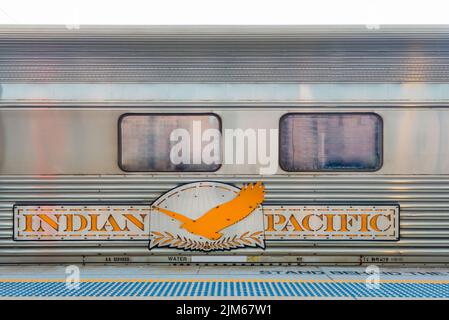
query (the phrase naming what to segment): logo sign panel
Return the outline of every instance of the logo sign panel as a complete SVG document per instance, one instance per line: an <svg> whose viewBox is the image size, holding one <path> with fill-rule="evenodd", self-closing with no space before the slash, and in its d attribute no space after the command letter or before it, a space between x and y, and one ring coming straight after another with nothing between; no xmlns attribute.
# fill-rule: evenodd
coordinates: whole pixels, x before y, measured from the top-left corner
<svg viewBox="0 0 449 320"><path fill-rule="evenodd" d="M264 206L263 210L265 217L265 234L266 240L397 240L399 237L398 233L399 215L399 207L395 205L383 206L363 206L359 205L349 206L335 205L331 206L321 205L311 205L301 206L293 205L291 206Z"/></svg>
<svg viewBox="0 0 449 320"><path fill-rule="evenodd" d="M260 183L246 185L241 189L227 184L216 182L198 182L179 187L169 192L153 203L153 214L150 229L150 249L157 247L169 247L190 250L210 251L215 250L227 250L245 247L259 247L264 248L264 219L261 204L264 198L264 186Z"/></svg>
<svg viewBox="0 0 449 320"><path fill-rule="evenodd" d="M245 184L241 189L225 183L205 181L185 184L168 191L150 205L120 205L116 204L90 205L15 205L14 210L14 240L50 240L149 240L149 249L161 248L204 252L230 250L242 248L265 248L266 242L283 240L292 242L310 240L314 241L331 240L399 240L399 206L379 204L367 205L275 205L264 204L265 196L265 187L261 182Z"/></svg>
<svg viewBox="0 0 449 320"><path fill-rule="evenodd" d="M150 206L104 205L48 205L32 206L26 205L24 206L15 206L14 210L15 216L15 221L14 236L15 240L107 240L140 239L148 239L149 230Z"/></svg>

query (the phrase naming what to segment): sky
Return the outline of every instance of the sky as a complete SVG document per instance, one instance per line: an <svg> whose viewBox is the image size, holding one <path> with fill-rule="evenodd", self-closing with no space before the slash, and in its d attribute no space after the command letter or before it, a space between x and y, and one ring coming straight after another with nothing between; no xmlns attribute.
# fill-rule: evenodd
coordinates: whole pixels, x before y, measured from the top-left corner
<svg viewBox="0 0 449 320"><path fill-rule="evenodd" d="M136 25L142 24L150 25L252 25L319 24L367 24L371 25L392 24L449 24L449 1L445 0L311 0L171 0L124 0L120 1L108 0L0 0L0 24L47 24L72 25L95 24Z"/></svg>

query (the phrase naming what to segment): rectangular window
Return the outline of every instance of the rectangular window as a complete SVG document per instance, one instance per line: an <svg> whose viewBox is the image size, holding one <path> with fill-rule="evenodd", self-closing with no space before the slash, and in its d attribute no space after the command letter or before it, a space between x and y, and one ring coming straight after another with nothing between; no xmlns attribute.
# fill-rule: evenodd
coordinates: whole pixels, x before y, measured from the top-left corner
<svg viewBox="0 0 449 320"><path fill-rule="evenodd" d="M382 163L382 120L379 115L368 113L334 113L330 114L322 113L305 113L303 114L287 114L280 120L280 164L284 171L331 171L335 170L358 171L371 171L378 170Z"/></svg>
<svg viewBox="0 0 449 320"><path fill-rule="evenodd" d="M201 152L208 141L203 142L203 133L209 129L222 130L219 116L210 114L128 114L121 117L119 124L120 147L119 154L119 164L122 170L130 172L137 172L216 171L220 167L220 163L204 163ZM183 160L179 161L182 155Z"/></svg>

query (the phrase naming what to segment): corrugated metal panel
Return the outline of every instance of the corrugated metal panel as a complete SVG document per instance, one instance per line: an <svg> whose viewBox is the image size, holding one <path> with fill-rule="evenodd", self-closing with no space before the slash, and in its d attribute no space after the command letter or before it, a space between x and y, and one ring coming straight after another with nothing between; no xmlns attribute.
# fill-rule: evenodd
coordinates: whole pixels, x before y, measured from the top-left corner
<svg viewBox="0 0 449 320"><path fill-rule="evenodd" d="M2 26L0 30L0 81L5 83L34 81L45 82L223 82L372 82L436 82L447 81L449 72L449 29L445 27L419 27L411 28L383 26L378 30L369 30L364 27L333 26L325 27L282 27L262 28L240 27L171 27L95 27L83 26L78 30L68 30L62 27L12 27Z"/></svg>
<svg viewBox="0 0 449 320"><path fill-rule="evenodd" d="M284 177L274 176L265 179L267 187L266 203L291 203L306 202L311 200L329 202L336 201L340 202L374 201L395 202L401 205L400 224L400 241L370 242L339 241L329 242L304 241L300 242L269 242L265 254L271 255L311 254L324 255L394 255L449 256L449 176L387 176L375 177L366 175ZM13 204L18 201L152 201L163 193L179 184L199 179L195 176L178 176L174 175L160 176L129 175L125 176L65 176L40 178L36 176L1 176L0 181L0 256L57 256L124 255L149 255L146 241L82 242L77 241L63 242L13 242ZM240 184L257 179L257 177L228 177L220 177L220 181ZM154 254L164 254L163 250L155 250ZM252 253L246 249L245 253Z"/></svg>

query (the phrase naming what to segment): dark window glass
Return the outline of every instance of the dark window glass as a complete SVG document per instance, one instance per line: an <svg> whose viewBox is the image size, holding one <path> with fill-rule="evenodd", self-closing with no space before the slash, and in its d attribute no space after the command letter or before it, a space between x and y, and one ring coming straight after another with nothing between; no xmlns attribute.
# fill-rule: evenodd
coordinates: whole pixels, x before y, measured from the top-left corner
<svg viewBox="0 0 449 320"><path fill-rule="evenodd" d="M306 113L304 114L289 114L283 117L280 124L280 166L287 171L330 171L335 170L360 171L370 171L379 169L382 162L382 119L376 114L330 114Z"/></svg>
<svg viewBox="0 0 449 320"><path fill-rule="evenodd" d="M196 148L192 141L194 134L194 127L201 128L196 134L202 136L205 130L212 129L220 130L220 121L218 116L210 114L189 114L177 115L167 114L163 115L159 114L130 114L122 117L120 123L120 167L126 171L152 171L156 172L173 171L215 171L220 167L220 163L215 163L207 164L202 161L201 154L203 148L208 142L201 142L201 148ZM180 142L178 140L171 141L170 137L172 132L177 129L185 129L191 137L190 142L190 163L172 163L170 156L173 146ZM200 159L202 163L194 163L194 156Z"/></svg>

